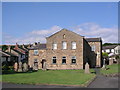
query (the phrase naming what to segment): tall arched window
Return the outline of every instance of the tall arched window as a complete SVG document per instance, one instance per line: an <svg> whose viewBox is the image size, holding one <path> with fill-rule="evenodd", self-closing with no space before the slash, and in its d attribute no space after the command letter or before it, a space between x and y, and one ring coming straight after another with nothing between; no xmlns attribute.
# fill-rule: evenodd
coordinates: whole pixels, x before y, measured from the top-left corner
<svg viewBox="0 0 120 90"><path fill-rule="evenodd" d="M62 49L67 49L67 42L63 41L62 44Z"/></svg>
<svg viewBox="0 0 120 90"><path fill-rule="evenodd" d="M57 43L53 43L52 45L52 49L57 49Z"/></svg>
<svg viewBox="0 0 120 90"><path fill-rule="evenodd" d="M72 49L76 49L76 42L72 42Z"/></svg>

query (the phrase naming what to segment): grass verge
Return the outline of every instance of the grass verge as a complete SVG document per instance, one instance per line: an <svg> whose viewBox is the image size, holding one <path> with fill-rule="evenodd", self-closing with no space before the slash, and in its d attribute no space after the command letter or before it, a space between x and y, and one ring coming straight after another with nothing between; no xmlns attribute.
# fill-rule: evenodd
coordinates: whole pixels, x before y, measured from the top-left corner
<svg viewBox="0 0 120 90"><path fill-rule="evenodd" d="M34 84L38 85L41 84L45 84L49 85L47 84L58 85L78 85L83 86L85 85L95 77L95 74L86 74L85 75L84 70L51 70L45 71L39 70L38 72L26 73L20 73L10 74L6 74L2 75L2 78L3 82L17 83L20 84ZM93 71L92 69L91 71Z"/></svg>
<svg viewBox="0 0 120 90"><path fill-rule="evenodd" d="M119 71L120 67L120 64L111 64L113 65L108 65L106 66L107 70L103 69L101 69L101 73L105 75L110 74L116 74L120 73Z"/></svg>

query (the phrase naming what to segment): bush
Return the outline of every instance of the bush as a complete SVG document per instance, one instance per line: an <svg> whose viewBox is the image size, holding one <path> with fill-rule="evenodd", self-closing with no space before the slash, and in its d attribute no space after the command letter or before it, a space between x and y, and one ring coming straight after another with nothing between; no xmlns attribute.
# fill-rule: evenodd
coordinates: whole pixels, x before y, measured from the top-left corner
<svg viewBox="0 0 120 90"><path fill-rule="evenodd" d="M2 68L2 70L9 70L9 66L7 65L3 65Z"/></svg>

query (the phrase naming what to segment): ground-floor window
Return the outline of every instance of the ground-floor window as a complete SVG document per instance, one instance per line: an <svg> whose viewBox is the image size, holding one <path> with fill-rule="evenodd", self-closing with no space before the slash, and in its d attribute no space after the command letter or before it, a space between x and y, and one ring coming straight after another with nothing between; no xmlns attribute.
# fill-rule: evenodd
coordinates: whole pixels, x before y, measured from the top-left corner
<svg viewBox="0 0 120 90"><path fill-rule="evenodd" d="M52 59L52 63L55 64L56 64L56 57L53 57Z"/></svg>
<svg viewBox="0 0 120 90"><path fill-rule="evenodd" d="M64 57L66 56L62 57L62 64L66 64L66 57Z"/></svg>
<svg viewBox="0 0 120 90"><path fill-rule="evenodd" d="M74 64L76 63L76 56L72 56L72 58L71 63Z"/></svg>

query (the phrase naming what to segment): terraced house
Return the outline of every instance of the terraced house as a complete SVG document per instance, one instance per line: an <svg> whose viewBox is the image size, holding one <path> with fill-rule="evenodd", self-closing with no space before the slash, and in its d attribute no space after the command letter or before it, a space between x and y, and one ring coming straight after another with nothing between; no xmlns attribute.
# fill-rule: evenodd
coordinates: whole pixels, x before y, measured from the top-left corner
<svg viewBox="0 0 120 90"><path fill-rule="evenodd" d="M102 60L101 55L102 42L101 38L85 38L85 37L75 33L66 29L62 29L62 30L46 38L46 44L36 43L32 46L29 49L29 58L28 62L29 66L33 68L34 69L84 69L86 62L88 62L91 68L92 67L97 67L95 66L101 67Z"/></svg>

